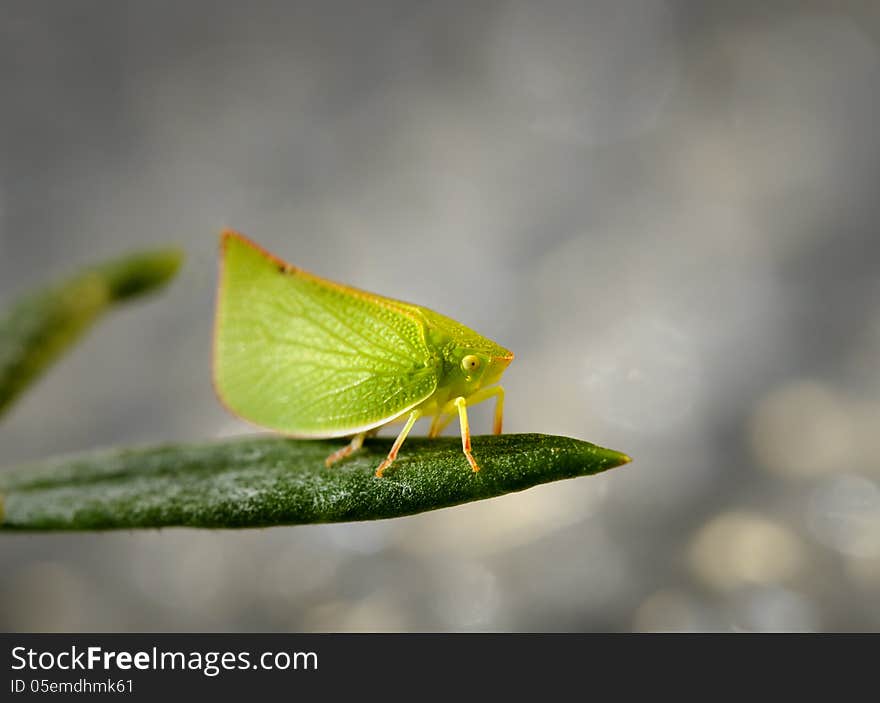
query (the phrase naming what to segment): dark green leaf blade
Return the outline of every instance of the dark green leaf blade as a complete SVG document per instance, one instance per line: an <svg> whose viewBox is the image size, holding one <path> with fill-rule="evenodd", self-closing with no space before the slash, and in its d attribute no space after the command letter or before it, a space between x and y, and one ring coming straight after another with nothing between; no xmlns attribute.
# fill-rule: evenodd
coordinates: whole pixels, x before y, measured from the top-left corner
<svg viewBox="0 0 880 703"><path fill-rule="evenodd" d="M113 305L161 287L175 275L182 261L183 253L175 248L134 254L87 269L60 285L35 292L17 301L0 318L0 416L4 413L21 393L54 361L83 334L100 315Z"/></svg>
<svg viewBox="0 0 880 703"><path fill-rule="evenodd" d="M483 470L471 473L457 438L411 438L385 478L375 478L374 470L390 448L390 439L369 440L360 452L328 470L323 461L339 442L294 440L276 437L247 438L208 444L108 451L52 460L0 473L0 530L96 530L182 526L211 528L228 527L255 527L392 518L496 496L552 481L599 473L631 461L626 455L575 439L535 434L474 437L473 452Z"/></svg>

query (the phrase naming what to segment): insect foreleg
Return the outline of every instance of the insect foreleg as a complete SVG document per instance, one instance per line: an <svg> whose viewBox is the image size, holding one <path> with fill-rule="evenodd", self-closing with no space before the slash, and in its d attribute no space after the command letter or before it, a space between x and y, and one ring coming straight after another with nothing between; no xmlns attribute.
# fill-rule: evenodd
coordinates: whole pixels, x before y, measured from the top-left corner
<svg viewBox="0 0 880 703"><path fill-rule="evenodd" d="M472 406L496 396L496 402L493 427L493 433L497 435L502 433L504 398L504 388L499 385L478 390L466 399L466 404ZM453 418L458 405L456 398L442 408L440 415L434 419L428 437L433 437L440 434ZM441 421L441 415L446 415Z"/></svg>
<svg viewBox="0 0 880 703"><path fill-rule="evenodd" d="M493 434L501 434L502 430L504 398L504 388L499 385L481 389L476 392L467 398L467 403L472 406L489 399L494 396L496 400L493 428Z"/></svg>
<svg viewBox="0 0 880 703"><path fill-rule="evenodd" d="M413 410L410 414L404 426L401 430L386 458L379 466L376 471L376 477L382 477L384 472L393 462L396 458L399 450L406 438L412 427L421 415L421 411L417 410Z"/></svg>
<svg viewBox="0 0 880 703"><path fill-rule="evenodd" d="M458 410L461 432L462 446L465 456L473 471L476 472L480 470L476 462L471 453L471 440L466 408L468 403L465 398L460 396L453 401Z"/></svg>

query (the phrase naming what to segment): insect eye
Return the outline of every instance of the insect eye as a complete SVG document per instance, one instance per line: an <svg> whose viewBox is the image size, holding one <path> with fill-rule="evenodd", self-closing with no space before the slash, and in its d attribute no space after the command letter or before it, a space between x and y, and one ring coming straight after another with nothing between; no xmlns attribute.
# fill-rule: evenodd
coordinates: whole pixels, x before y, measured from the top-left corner
<svg viewBox="0 0 880 703"><path fill-rule="evenodd" d="M475 355L466 355L461 362L461 367L466 373L470 373L476 371L481 366L481 361L479 357Z"/></svg>

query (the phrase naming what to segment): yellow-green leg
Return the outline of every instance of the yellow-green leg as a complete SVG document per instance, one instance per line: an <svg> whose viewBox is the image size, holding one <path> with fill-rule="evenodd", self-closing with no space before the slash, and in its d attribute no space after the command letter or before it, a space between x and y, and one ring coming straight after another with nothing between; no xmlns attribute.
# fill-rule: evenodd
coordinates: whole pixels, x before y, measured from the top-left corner
<svg viewBox="0 0 880 703"><path fill-rule="evenodd" d="M503 386L495 386L479 390L466 399L467 405L472 406L496 396L496 402L493 427L493 434L501 434L503 422L504 390ZM429 438L438 437L457 415L456 398L443 407L439 413L434 417L428 433Z"/></svg>
<svg viewBox="0 0 880 703"><path fill-rule="evenodd" d="M330 454L325 460L325 466L329 468L330 466L353 453L361 448L368 432L363 432L354 436L348 445Z"/></svg>
<svg viewBox="0 0 880 703"><path fill-rule="evenodd" d="M503 421L504 393L504 388L499 385L481 389L467 398L467 403L472 406L496 396L496 401L493 428L493 434L501 434Z"/></svg>
<svg viewBox="0 0 880 703"><path fill-rule="evenodd" d="M440 412L433 419L428 434L428 438L434 438L440 435L456 416L455 414ZM456 408L452 407L452 411L454 412Z"/></svg>
<svg viewBox="0 0 880 703"><path fill-rule="evenodd" d="M348 445L330 454L325 460L325 466L329 468L330 466L353 453L361 448L366 438L371 437L377 434L382 427L378 427L358 434L354 436Z"/></svg>
<svg viewBox="0 0 880 703"><path fill-rule="evenodd" d="M476 472L480 470L471 452L471 440L466 408L468 403L464 397L457 397L453 402L457 408L460 422L462 445L465 456L473 471Z"/></svg>
<svg viewBox="0 0 880 703"><path fill-rule="evenodd" d="M420 410L413 410L410 414L404 426L401 430L386 458L379 466L376 471L376 477L382 477L384 472L393 462L396 458L400 448L415 423L421 415Z"/></svg>

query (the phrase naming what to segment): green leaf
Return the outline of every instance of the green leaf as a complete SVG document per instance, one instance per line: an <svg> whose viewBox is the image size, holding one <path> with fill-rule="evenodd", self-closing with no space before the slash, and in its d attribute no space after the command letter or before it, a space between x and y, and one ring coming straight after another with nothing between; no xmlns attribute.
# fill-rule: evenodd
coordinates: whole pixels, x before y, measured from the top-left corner
<svg viewBox="0 0 880 703"><path fill-rule="evenodd" d="M329 469L323 460L340 442L261 437L207 444L107 451L57 459L0 473L0 530L86 530L178 526L201 527L251 527L391 518L496 496L556 480L593 474L630 462L626 455L571 438L533 434L474 437L473 451L483 470L474 474L469 468L457 438L411 438L383 479L373 473L390 448L390 439L369 439L362 450Z"/></svg>
<svg viewBox="0 0 880 703"><path fill-rule="evenodd" d="M174 276L182 260L182 252L174 248L135 254L87 269L61 285L32 293L14 304L0 320L0 416L10 407L15 399L54 361L85 332L100 315L113 305L158 288Z"/></svg>

